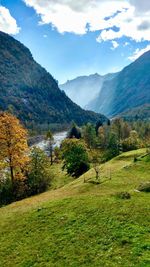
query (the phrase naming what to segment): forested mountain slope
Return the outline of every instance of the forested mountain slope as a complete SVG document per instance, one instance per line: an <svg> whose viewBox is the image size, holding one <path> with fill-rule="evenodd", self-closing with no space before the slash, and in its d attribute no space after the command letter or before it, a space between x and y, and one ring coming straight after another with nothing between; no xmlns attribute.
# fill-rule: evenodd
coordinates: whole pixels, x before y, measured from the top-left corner
<svg viewBox="0 0 150 267"><path fill-rule="evenodd" d="M79 124L87 122L95 122L99 119L105 120L105 117L95 113L86 111L82 109L70 100L59 88L57 83L51 75L43 68L35 62L29 49L19 42L7 34L0 32L0 110L9 110L20 118L24 122L26 126L35 125L41 125L53 123L70 123L72 120Z"/></svg>
<svg viewBox="0 0 150 267"><path fill-rule="evenodd" d="M99 95L88 107L89 108L97 112L101 112L108 116L113 116L133 108L141 106L145 104L150 104L150 51L148 51L139 58L134 62L128 66L123 69L117 76L110 80L105 82L104 83Z"/></svg>

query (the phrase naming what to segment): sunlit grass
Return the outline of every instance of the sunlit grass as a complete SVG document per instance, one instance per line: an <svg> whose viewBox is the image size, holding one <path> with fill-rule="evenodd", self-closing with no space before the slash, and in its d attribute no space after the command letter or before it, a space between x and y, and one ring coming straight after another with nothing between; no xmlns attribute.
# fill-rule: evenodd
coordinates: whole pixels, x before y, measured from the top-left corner
<svg viewBox="0 0 150 267"><path fill-rule="evenodd" d="M105 267L128 267L132 266L141 267L150 267L150 259L149 254L150 246L149 242L150 238L150 219L149 214L150 200L149 193L139 193L136 189L141 182L150 180L150 166L149 162L145 160L141 160L134 163L134 155L138 156L144 154L146 150L139 150L123 154L107 163L102 166L100 184L96 185L88 182L95 179L95 173L92 169L81 177L71 182L65 180L65 173L60 173L61 166L57 165L58 169L54 166L53 171L58 178L64 181L59 183L57 180L53 181L56 187L61 187L64 183L68 183L59 189L51 190L43 194L14 203L0 209L0 267L27 267L31 266L38 267L64 267L68 266L79 267L90 266ZM130 193L131 199L125 200L116 198L116 193L126 191ZM111 168L111 180L106 177L107 170Z"/></svg>

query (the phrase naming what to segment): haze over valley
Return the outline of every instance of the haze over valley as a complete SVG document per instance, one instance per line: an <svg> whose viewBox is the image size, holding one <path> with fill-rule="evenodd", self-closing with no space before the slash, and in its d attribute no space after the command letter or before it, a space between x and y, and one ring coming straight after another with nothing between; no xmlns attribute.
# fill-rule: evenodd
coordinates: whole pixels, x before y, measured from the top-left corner
<svg viewBox="0 0 150 267"><path fill-rule="evenodd" d="M0 5L0 267L139 267L150 267L150 220L149 215L150 195L150 2L146 0L83 0L79 1L67 0L1 0Z"/></svg>

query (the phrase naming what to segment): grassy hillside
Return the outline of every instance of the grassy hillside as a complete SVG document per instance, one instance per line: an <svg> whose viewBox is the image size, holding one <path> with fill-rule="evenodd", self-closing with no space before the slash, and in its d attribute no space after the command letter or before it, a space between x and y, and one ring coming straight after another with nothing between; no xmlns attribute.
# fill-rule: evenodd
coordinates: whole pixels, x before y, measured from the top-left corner
<svg viewBox="0 0 150 267"><path fill-rule="evenodd" d="M102 183L97 185L93 183L94 179L94 170L91 170L83 176L76 180L67 184L63 187L56 190L52 190L45 193L7 206L0 209L0 266L15 267L13 266L22 267L36 266L41 267L90 266L127 267L134 266L141 267L150 266L150 259L149 255L150 245L150 223L149 212L150 201L149 194L136 191L136 189L141 182L148 181L150 174L150 165L148 160L141 160L133 163L134 156L139 156L145 154L145 149L125 153L121 155L102 166L101 175L101 179ZM121 199L116 196L116 192L127 191L131 194L131 199ZM59 171L58 180L61 178ZM56 174L56 169L52 171ZM111 171L111 181L109 177ZM54 180L57 185L58 181Z"/></svg>

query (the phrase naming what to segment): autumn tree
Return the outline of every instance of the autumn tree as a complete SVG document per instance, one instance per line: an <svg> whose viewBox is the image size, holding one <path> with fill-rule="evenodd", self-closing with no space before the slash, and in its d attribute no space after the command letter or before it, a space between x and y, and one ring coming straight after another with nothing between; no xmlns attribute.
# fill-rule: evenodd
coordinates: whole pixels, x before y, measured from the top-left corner
<svg viewBox="0 0 150 267"><path fill-rule="evenodd" d="M4 164L7 171L9 168L11 177L12 187L14 184L15 180L23 178L23 172L26 165L28 161L28 153L27 136L27 132L23 127L18 119L14 116L8 113L4 112L0 113L0 162Z"/></svg>

